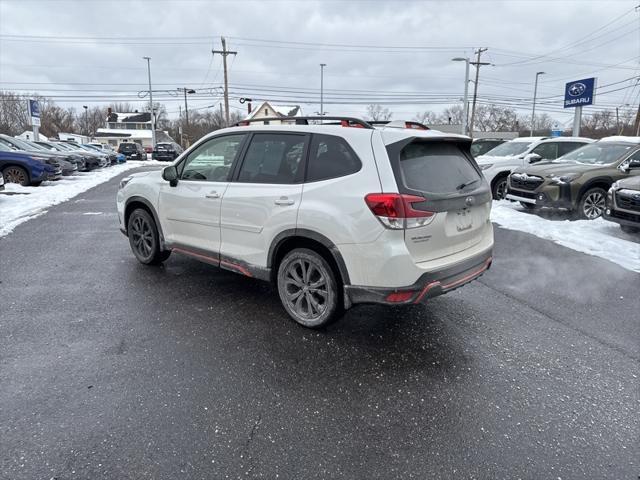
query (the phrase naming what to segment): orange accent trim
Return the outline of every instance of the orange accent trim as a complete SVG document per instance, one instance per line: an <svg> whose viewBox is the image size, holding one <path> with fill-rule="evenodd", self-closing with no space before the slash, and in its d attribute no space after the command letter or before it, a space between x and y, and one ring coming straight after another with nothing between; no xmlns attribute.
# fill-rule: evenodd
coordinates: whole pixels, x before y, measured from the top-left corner
<svg viewBox="0 0 640 480"><path fill-rule="evenodd" d="M237 264L222 260L220 260L220 264L228 267L234 270L236 270L248 277L253 277L253 275L245 268Z"/></svg>
<svg viewBox="0 0 640 480"><path fill-rule="evenodd" d="M482 273L487 270L492 262L492 257L489 257L482 266L477 270L459 279L448 284L442 285L437 281L432 282L427 285L413 303L419 303L422 299L430 290L440 284L443 290L447 290L467 282L478 276Z"/></svg>
<svg viewBox="0 0 640 480"><path fill-rule="evenodd" d="M203 259L207 261L212 261L216 263L220 263L219 259L200 254L178 247L171 248L173 249L171 250L175 251L191 256L197 257Z"/></svg>

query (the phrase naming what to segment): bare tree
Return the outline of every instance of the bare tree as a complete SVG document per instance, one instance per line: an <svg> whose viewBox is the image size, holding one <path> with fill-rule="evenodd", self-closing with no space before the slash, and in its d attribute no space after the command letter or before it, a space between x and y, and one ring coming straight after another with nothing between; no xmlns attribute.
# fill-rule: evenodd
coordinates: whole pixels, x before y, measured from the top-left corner
<svg viewBox="0 0 640 480"><path fill-rule="evenodd" d="M420 123L427 125L434 124L439 122L438 115L431 111L425 111L421 113L416 113L414 120Z"/></svg>
<svg viewBox="0 0 640 480"><path fill-rule="evenodd" d="M375 121L388 121L392 118L392 114L389 109L378 104L371 104L367 106L367 116L370 120Z"/></svg>

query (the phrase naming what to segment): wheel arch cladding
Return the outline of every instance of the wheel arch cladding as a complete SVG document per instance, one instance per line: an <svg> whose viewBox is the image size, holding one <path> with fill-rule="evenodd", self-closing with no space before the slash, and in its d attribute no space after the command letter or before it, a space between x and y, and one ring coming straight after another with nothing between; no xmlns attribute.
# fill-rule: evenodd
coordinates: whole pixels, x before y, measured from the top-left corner
<svg viewBox="0 0 640 480"><path fill-rule="evenodd" d="M133 196L126 201L124 215L124 226L128 231L128 224L131 213L138 208L142 208L150 213L156 225L160 242L162 248L164 245L164 237L157 213L149 201L143 197Z"/></svg>
<svg viewBox="0 0 640 480"><path fill-rule="evenodd" d="M339 281L344 285L350 284L348 272L343 258L336 245L326 237L313 231L302 229L293 229L282 232L275 237L269 249L267 266L271 271L271 277L272 281L276 280L278 267L281 261L288 252L296 248L306 248L315 251L323 257L329 264L334 271Z"/></svg>
<svg viewBox="0 0 640 480"><path fill-rule="evenodd" d="M580 188L577 200L579 202L586 191L592 188L601 188L607 191L613 183L613 179L610 177L596 177L588 181Z"/></svg>

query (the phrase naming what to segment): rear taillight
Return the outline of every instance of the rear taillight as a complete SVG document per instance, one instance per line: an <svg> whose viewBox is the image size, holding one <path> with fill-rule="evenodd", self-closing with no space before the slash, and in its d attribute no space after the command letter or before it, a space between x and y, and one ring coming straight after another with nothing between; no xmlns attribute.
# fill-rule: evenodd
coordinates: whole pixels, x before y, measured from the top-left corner
<svg viewBox="0 0 640 480"><path fill-rule="evenodd" d="M372 212L386 228L393 229L406 229L422 227L430 223L435 216L435 212L413 209L413 204L427 201L424 197L412 195L392 193L387 194L383 193L372 193L365 196L365 201Z"/></svg>

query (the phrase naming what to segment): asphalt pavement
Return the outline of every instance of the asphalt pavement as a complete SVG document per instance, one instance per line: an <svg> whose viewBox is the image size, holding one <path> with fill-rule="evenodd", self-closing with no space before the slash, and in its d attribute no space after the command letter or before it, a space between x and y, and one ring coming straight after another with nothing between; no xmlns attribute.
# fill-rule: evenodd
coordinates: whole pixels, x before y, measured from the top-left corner
<svg viewBox="0 0 640 480"><path fill-rule="evenodd" d="M145 267L136 261L118 228L115 204L118 177L79 196L22 225L0 242L0 479L233 479L238 478L323 479L637 479L640 472L640 276L613 264L522 233L497 228L493 268L480 279L423 307L388 308L373 306L355 307L339 322L323 331L306 330L287 318L271 285L214 268L175 253L163 267Z"/></svg>

